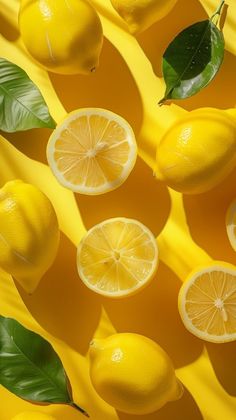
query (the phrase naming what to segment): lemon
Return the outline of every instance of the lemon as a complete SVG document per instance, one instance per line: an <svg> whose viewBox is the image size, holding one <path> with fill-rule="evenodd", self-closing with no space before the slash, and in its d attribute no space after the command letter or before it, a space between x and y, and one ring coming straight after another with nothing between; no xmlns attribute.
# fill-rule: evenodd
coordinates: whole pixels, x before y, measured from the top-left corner
<svg viewBox="0 0 236 420"><path fill-rule="evenodd" d="M183 390L182 386L176 378L174 368L169 357L162 348L153 341L141 335L130 333L115 334L105 339L95 339L91 342L89 351L90 361L90 377L93 385L98 394L108 403L117 409L124 412L132 414L147 414L156 411L169 401L175 400L181 397Z"/></svg>
<svg viewBox="0 0 236 420"><path fill-rule="evenodd" d="M55 258L57 252L59 241L59 231L57 218L52 205L48 198L37 188L31 184L27 184L19 180L15 180L7 183L0 191L0 267L10 274L19 282L26 292L31 293L35 290L41 278L52 264Z"/></svg>
<svg viewBox="0 0 236 420"><path fill-rule="evenodd" d="M230 264L223 262L213 262L207 266L193 271L181 287L179 294L179 309L180 315L185 326L189 331L198 337L209 342L220 343L236 340L236 267Z"/></svg>
<svg viewBox="0 0 236 420"><path fill-rule="evenodd" d="M156 271L158 262L158 250L156 240L154 236L147 227L135 220L124 218L114 218L105 221L91 228L78 246L77 261L78 270L80 277L87 287L96 292L105 296L112 297L123 297L135 293L149 283Z"/></svg>
<svg viewBox="0 0 236 420"><path fill-rule="evenodd" d="M12 420L55 420L55 417L54 417L50 415L45 414L37 412L32 412L26 411L28 412L22 412L22 413L15 416Z"/></svg>
<svg viewBox="0 0 236 420"><path fill-rule="evenodd" d="M231 245L235 252L236 250L236 200L234 200L230 205L227 211L226 218L226 228L228 237Z"/></svg>
<svg viewBox="0 0 236 420"><path fill-rule="evenodd" d="M21 0L21 4L19 14L19 25L21 36L26 47L33 58L41 65L52 72L65 74L88 73L95 70L98 65L100 52L102 47L103 37L101 22L94 8L85 0Z"/></svg>
<svg viewBox="0 0 236 420"><path fill-rule="evenodd" d="M178 121L164 134L157 149L156 164L156 176L172 188L178 191L189 194L197 193L201 193L211 189L223 180L232 170L236 164L236 124L235 120L225 112L216 109L204 108L189 113L187 117Z"/></svg>
<svg viewBox="0 0 236 420"><path fill-rule="evenodd" d="M72 190L83 194L94 195L105 193L119 187L127 178L135 165L137 154L137 147L135 137L132 129L128 123L121 117L108 110L94 108L78 109L70 113L62 123L55 129L48 142L47 153L48 162L55 176L62 185Z"/></svg>
<svg viewBox="0 0 236 420"><path fill-rule="evenodd" d="M111 0L112 5L120 15L127 23L129 27L130 32L134 34L143 31L149 27L154 23L159 20L165 17L171 10L174 6L178 0Z"/></svg>

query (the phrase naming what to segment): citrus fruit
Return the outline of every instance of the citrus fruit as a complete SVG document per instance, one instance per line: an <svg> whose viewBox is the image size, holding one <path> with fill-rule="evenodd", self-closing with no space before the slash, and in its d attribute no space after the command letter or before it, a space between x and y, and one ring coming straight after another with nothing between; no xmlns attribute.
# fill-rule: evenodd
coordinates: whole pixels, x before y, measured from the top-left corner
<svg viewBox="0 0 236 420"><path fill-rule="evenodd" d="M223 180L232 170L236 164L236 123L234 119L224 111L213 109L203 108L189 113L185 118L178 121L164 134L157 149L156 164L156 174L157 178L163 180L167 185L176 190L186 194L201 193L211 189Z"/></svg>
<svg viewBox="0 0 236 420"><path fill-rule="evenodd" d="M216 343L220 343L232 341L236 339L236 268L228 263L222 262L214 262L210 265L194 271L190 275L181 287L179 295L179 309L180 315L185 326L191 333L204 340Z"/></svg>
<svg viewBox="0 0 236 420"><path fill-rule="evenodd" d="M163 349L153 341L148 338L141 335L130 333L115 334L105 339L95 339L91 342L89 351L90 361L90 376L92 384L99 395L108 403L117 409L124 412L132 414L147 414L156 411L169 401L175 400L181 397L183 390L182 386L176 378L174 368L169 357Z"/></svg>
<svg viewBox="0 0 236 420"><path fill-rule="evenodd" d="M95 70L98 65L100 52L102 47L103 37L103 33L100 20L94 8L85 0L21 0L20 4L19 19L19 25L21 36L26 47L33 58L42 66L48 70L57 73L67 74L88 73Z"/></svg>
<svg viewBox="0 0 236 420"><path fill-rule="evenodd" d="M124 218L114 218L105 221L91 228L78 246L77 259L78 270L80 277L87 287L100 294L110 297L123 297L134 293L148 284L156 272L158 260L158 253L157 244L155 238L148 228L136 220Z"/></svg>
<svg viewBox="0 0 236 420"><path fill-rule="evenodd" d="M61 184L75 192L91 195L101 194L112 190L121 185L127 178L134 166L137 155L137 147L133 131L129 124L121 117L107 110L92 108L76 110L69 114L65 120L55 129L49 140L47 150L47 156L49 164L55 176Z"/></svg>
<svg viewBox="0 0 236 420"><path fill-rule="evenodd" d="M131 33L137 33L142 31L146 29L152 25L152 24L166 16L176 4L177 0L110 0L113 6L123 19L127 22L129 29Z"/></svg>
<svg viewBox="0 0 236 420"><path fill-rule="evenodd" d="M229 207L226 214L226 228L228 237L231 245L234 250L236 251L236 200L234 200Z"/></svg>
<svg viewBox="0 0 236 420"><path fill-rule="evenodd" d="M15 416L12 420L55 420L55 417L54 417L50 415L37 412L30 411L32 412L26 411L28 412L22 412L22 413Z"/></svg>
<svg viewBox="0 0 236 420"><path fill-rule="evenodd" d="M59 228L56 214L50 200L36 187L18 180L7 182L0 191L0 267L12 276L19 282L26 292L31 293L35 290L41 278L52 264L56 256L59 242Z"/></svg>

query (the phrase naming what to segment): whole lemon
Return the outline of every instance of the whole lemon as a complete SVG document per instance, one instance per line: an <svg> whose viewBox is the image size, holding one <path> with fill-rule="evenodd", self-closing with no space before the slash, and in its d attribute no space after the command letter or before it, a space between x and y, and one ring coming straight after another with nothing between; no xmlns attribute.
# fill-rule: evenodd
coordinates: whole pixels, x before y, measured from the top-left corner
<svg viewBox="0 0 236 420"><path fill-rule="evenodd" d="M124 20L125 20L129 27L130 32L134 34L143 31L152 25L152 24L166 16L176 4L177 0L111 0L112 5Z"/></svg>
<svg viewBox="0 0 236 420"><path fill-rule="evenodd" d="M232 170L236 164L236 123L235 119L223 111L211 108L203 108L191 112L183 119L174 124L164 135L157 148L156 163L156 176L172 188L183 193L191 194L204 192L214 187L224 179Z"/></svg>
<svg viewBox="0 0 236 420"><path fill-rule="evenodd" d="M101 23L98 15L94 8L85 0L21 0L19 15L19 26L21 35L24 43L27 49L34 59L46 69L56 73L68 74L87 73L95 70L98 65L100 52L102 47L103 35Z"/></svg>
<svg viewBox="0 0 236 420"><path fill-rule="evenodd" d="M55 417L54 417L50 415L45 414L37 412L32 412L26 411L28 412L22 412L22 413L15 416L12 420L55 420Z"/></svg>
<svg viewBox="0 0 236 420"><path fill-rule="evenodd" d="M53 263L58 249L59 239L59 228L56 214L50 200L36 187L18 180L7 182L0 192L0 267L11 275L19 282L26 292L31 293L35 290L41 278Z"/></svg>
<svg viewBox="0 0 236 420"><path fill-rule="evenodd" d="M117 409L124 412L132 414L147 414L156 411L169 401L178 399L182 394L182 386L176 378L174 369L171 360L161 347L151 340L141 335L130 333L115 334L105 339L95 339L91 342L89 354L90 354L90 375L93 386L101 397L108 403Z"/></svg>

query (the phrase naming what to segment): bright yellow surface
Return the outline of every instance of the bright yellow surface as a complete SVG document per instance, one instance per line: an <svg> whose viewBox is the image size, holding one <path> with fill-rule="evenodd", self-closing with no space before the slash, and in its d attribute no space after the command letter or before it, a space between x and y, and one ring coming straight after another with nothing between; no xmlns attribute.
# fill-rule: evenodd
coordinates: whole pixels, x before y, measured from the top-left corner
<svg viewBox="0 0 236 420"><path fill-rule="evenodd" d="M139 417L144 420L201 420L234 420L236 411L235 370L235 343L223 345L205 344L187 332L180 320L177 309L177 296L181 282L197 264L205 264L213 258L235 263L235 254L228 241L225 226L225 211L235 195L235 170L224 183L208 193L196 196L183 196L166 188L155 180L149 167L140 159L131 175L122 187L106 195L96 197L76 196L59 185L46 165L45 150L50 131L43 129L4 136L10 141L0 138L0 186L10 179L21 178L38 186L49 196L55 207L62 232L61 244L56 262L45 276L35 294L29 298L21 289L17 289L8 275L2 273L0 285L1 315L15 317L26 326L41 334L51 342L60 355L71 380L76 401L90 413L92 420L132 420L134 417L117 412L104 403L96 394L89 381L87 354L89 342L94 336L103 337L113 332L138 332L155 340L168 352L186 389L181 401L168 404L154 415ZM205 106L228 108L235 108L235 74L236 60L234 56L236 35L235 29L236 9L233 0L227 2L232 6L225 25L227 50L223 67L212 84L195 97L179 102L183 109L176 105L157 107L158 100L163 96L164 85L160 77L160 57L167 44L179 30L197 20L206 18L206 12L197 0L179 0L170 14L136 39L123 30L123 23L114 12L108 0L93 0L101 16L106 37L97 73L88 77L48 75L31 62L18 37L17 24L18 0L0 0L2 36L0 40L1 55L23 67L40 88L55 119L59 121L65 116L65 112L81 107L96 106L107 108L125 117L133 127L138 138L140 156L154 169L156 145L164 131L180 116L188 110ZM76 270L76 246L86 229L104 219L116 216L123 216L136 218L148 226L158 237L161 261L156 277L145 290L133 297L115 302L98 296L88 290L79 279ZM20 400L1 387L0 394L0 420L8 420L19 412L38 408ZM40 407L40 411L54 415L57 420L75 420L83 417L71 408L58 406ZM200 0L206 7L218 4L218 0Z"/></svg>

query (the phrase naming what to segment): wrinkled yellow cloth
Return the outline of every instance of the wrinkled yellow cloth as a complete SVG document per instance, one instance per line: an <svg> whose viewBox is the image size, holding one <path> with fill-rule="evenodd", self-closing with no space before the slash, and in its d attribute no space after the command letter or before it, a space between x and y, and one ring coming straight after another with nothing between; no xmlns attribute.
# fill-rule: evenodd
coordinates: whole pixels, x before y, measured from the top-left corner
<svg viewBox="0 0 236 420"><path fill-rule="evenodd" d="M135 417L117 412L98 398L89 381L87 352L89 343L94 336L103 337L115 331L141 333L157 341L169 354L173 361L178 376L185 386L185 393L181 400L168 404L158 412L148 416L140 416L140 420L234 420L236 416L236 369L235 365L236 343L220 345L207 344L188 333L180 321L177 308L177 296L180 285L191 269L212 259L223 260L235 263L236 257L228 242L225 227L225 212L230 202L236 196L235 183L236 171L220 186L206 194L195 196L184 196L169 189L154 179L156 145L170 124L189 110L205 106L221 108L234 108L236 97L235 87L236 53L236 9L235 0L228 0L228 8L224 28L227 49L222 69L210 86L194 97L169 106L156 107L158 100L163 96L164 88L160 68L161 56L167 45L177 32L195 21L207 18L218 5L218 0L179 0L170 14L164 19L136 38L128 34L122 21L111 7L109 0L92 0L100 15L106 37L97 74L89 76L62 76L46 73L33 62L22 45L17 28L17 15L19 4L18 0L0 0L0 55L24 68L32 79L39 87L56 121L60 121L68 111L85 106L97 106L110 109L126 118L132 125L137 135L140 157L132 174L122 187L106 195L95 197L75 195L61 187L54 178L46 164L45 150L50 131L45 129L0 136L0 186L10 179L19 178L37 185L48 195L55 207L59 220L62 236L58 257L33 296L27 296L13 281L9 275L0 271L0 314L16 319L51 342L61 358L71 381L75 401L89 412L92 420L131 420ZM86 230L99 221L114 216L126 216L136 218L146 224L156 234L160 250L161 263L156 276L149 287L136 296L118 301L109 300L96 295L86 289L78 277L76 269L76 246ZM52 414L59 420L75 420L84 417L71 408L59 405L43 407L38 407L21 400L0 386L0 420L8 420L23 410L34 410Z"/></svg>

